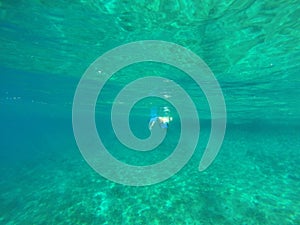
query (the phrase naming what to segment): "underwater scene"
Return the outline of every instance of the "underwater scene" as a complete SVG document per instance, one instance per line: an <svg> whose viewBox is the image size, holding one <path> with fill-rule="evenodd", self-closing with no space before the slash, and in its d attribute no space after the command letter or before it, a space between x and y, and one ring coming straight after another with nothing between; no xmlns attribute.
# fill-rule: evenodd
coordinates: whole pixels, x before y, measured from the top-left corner
<svg viewBox="0 0 300 225"><path fill-rule="evenodd" d="M116 225L120 224L228 225L300 225L300 0L292 0L119 0L0 0L0 225L27 224Z"/></svg>

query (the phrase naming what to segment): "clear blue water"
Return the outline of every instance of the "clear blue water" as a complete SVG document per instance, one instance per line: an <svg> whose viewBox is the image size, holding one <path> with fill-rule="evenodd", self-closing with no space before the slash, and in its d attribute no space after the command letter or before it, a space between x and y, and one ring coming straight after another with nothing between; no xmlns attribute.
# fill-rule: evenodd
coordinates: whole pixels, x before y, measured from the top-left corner
<svg viewBox="0 0 300 225"><path fill-rule="evenodd" d="M300 224L300 103L299 99L300 71L300 5L298 0L282 1L233 1L188 1L182 0L162 1L44 1L40 0L20 1L0 1L0 198L0 224L248 224ZM117 93L129 82L142 76L155 75L164 76L179 83L193 99L196 104L201 123L200 139L193 157L179 172L166 181L153 185L142 187L127 186L115 183L102 177L89 166L81 155L75 140L72 127L72 102L77 85L84 72L95 59L109 50L120 45L139 40L161 40L173 42L183 46L200 56L208 65L219 82L226 102L227 116L227 130L220 153L210 167L202 173L198 171L199 161L207 143L210 131L210 110L205 96L184 73L168 65L146 62L124 68L110 79L97 102L95 118L99 134L113 155L120 160L135 165L151 164L162 160L171 154L180 134L180 124L177 115L173 108L174 121L170 125L166 138L158 150L144 154L139 154L126 148L119 143L109 122L111 105ZM130 116L132 132L141 139L148 136L149 107L154 104L161 106L169 103L149 98L136 104Z"/></svg>

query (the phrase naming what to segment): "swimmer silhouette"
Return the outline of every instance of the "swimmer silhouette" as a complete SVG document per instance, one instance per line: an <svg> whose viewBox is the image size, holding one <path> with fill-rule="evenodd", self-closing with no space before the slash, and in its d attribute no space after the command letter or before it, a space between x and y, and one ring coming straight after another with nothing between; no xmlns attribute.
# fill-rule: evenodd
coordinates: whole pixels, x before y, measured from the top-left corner
<svg viewBox="0 0 300 225"><path fill-rule="evenodd" d="M167 129L169 126L169 122L172 121L172 117L169 116L169 109L166 107L164 107L164 116L159 116L158 117L157 108L152 108L151 111L151 115L149 123L149 130L152 130L153 127L157 121L162 129Z"/></svg>

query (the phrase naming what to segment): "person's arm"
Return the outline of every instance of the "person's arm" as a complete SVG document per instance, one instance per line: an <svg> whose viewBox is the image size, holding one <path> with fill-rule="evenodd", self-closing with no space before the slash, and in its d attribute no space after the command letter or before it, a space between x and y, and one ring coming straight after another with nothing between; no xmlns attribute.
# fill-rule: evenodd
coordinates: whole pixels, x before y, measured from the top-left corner
<svg viewBox="0 0 300 225"><path fill-rule="evenodd" d="M157 119L157 117L153 117L155 118L151 118L149 122L149 130L153 130L152 129Z"/></svg>

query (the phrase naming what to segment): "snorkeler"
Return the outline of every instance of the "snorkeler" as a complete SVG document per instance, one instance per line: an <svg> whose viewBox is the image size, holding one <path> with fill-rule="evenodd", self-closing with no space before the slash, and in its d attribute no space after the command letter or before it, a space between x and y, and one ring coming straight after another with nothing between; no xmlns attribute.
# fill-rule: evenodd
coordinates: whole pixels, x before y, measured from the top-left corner
<svg viewBox="0 0 300 225"><path fill-rule="evenodd" d="M151 117L149 123L149 130L153 130L152 129L156 122L158 122L161 128L166 129L168 128L170 120L171 121L172 121L172 117L171 117L165 113L170 111L165 109L164 112L165 115L163 116L158 116L156 108L152 108L151 111Z"/></svg>

